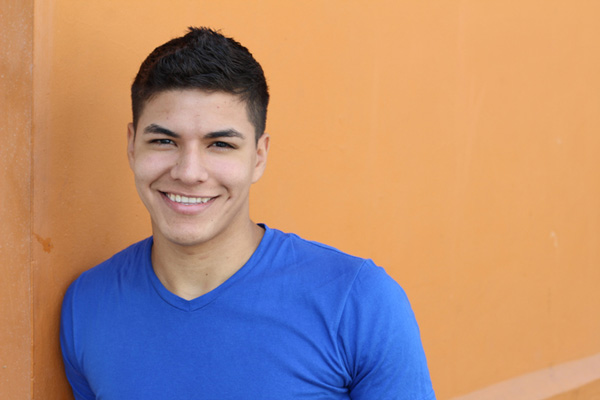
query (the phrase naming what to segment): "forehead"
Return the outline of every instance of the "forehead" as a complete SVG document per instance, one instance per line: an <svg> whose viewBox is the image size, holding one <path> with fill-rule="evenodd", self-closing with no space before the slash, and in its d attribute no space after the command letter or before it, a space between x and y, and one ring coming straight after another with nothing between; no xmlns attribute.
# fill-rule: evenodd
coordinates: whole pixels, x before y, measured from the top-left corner
<svg viewBox="0 0 600 400"><path fill-rule="evenodd" d="M186 89L182 90L171 90L159 92L146 102L140 116L138 127L142 129L148 124L160 122L176 125L180 124L205 126L229 124L235 125L239 128L246 127L253 130L253 127L248 116L246 101L241 100L240 96L220 91L208 91L197 89Z"/></svg>

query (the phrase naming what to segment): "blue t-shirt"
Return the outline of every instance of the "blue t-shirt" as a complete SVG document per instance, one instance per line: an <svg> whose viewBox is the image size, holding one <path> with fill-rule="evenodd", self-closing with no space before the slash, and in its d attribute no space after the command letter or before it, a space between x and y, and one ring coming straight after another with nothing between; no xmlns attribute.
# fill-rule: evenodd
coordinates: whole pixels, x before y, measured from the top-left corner
<svg viewBox="0 0 600 400"><path fill-rule="evenodd" d="M188 301L169 292L155 275L151 262L152 237L137 243L81 275L69 288L63 303L61 326L61 343L67 376L77 399L127 400L266 399L393 399L428 400L434 397L417 324L409 303L402 288L373 262L348 255L330 247L265 227L264 238L248 262L223 284L201 297Z"/></svg>

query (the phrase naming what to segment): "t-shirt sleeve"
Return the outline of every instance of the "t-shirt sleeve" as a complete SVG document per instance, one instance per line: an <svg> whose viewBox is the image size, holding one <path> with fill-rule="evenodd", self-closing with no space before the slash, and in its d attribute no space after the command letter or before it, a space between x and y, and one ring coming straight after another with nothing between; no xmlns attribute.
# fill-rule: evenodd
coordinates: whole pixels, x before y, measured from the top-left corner
<svg viewBox="0 0 600 400"><path fill-rule="evenodd" d="M64 298L62 306L60 330L60 341L65 369L67 378L72 388L74 396L76 400L94 400L95 396L88 384L87 380L80 369L76 354L74 319L74 296L76 289L77 282L74 282L67 291Z"/></svg>
<svg viewBox="0 0 600 400"><path fill-rule="evenodd" d="M435 398L421 341L419 329L409 302L403 289L381 268L376 266L370 261L366 261L362 266L350 290L340 321L338 338L341 348L341 352L351 377L349 387L350 397L355 400L372 399L405 400L430 400Z"/></svg>

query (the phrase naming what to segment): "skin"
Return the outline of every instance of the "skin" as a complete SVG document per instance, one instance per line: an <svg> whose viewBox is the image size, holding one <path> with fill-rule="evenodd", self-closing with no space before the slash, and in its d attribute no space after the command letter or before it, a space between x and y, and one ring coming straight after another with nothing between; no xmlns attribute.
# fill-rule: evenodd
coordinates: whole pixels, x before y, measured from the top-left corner
<svg viewBox="0 0 600 400"><path fill-rule="evenodd" d="M248 119L245 103L232 94L191 89L167 91L158 94L147 102L136 127L128 125L128 157L139 195L150 214L154 239L152 254L153 267L158 277L168 290L185 299L189 300L200 296L219 286L241 268L254 252L264 233L263 229L252 222L249 216L249 191L252 184L259 180L265 170L270 138L265 132L256 143L253 124ZM185 196L189 199L170 198L167 194Z"/></svg>

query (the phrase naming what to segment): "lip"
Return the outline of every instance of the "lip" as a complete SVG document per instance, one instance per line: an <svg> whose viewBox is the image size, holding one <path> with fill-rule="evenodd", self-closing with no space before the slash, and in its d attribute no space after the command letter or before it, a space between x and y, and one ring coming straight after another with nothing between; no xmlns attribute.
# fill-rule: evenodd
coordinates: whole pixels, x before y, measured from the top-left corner
<svg viewBox="0 0 600 400"><path fill-rule="evenodd" d="M202 212L211 206L219 196L196 196L188 195L172 192L164 192L160 191L161 196L169 208L176 212L180 214L190 215L194 215ZM167 193L172 194L176 194L181 196L198 198L196 197L209 198L209 200L203 203L188 203L190 204L181 203L171 200L167 195Z"/></svg>

